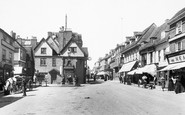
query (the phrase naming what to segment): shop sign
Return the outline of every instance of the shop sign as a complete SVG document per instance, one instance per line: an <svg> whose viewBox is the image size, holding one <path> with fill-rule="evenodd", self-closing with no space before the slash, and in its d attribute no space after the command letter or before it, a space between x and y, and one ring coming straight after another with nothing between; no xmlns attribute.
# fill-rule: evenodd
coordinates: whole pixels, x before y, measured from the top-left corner
<svg viewBox="0 0 185 115"><path fill-rule="evenodd" d="M183 55L180 55L172 57L169 58L169 63L174 63L181 62L185 61L185 54L181 54Z"/></svg>

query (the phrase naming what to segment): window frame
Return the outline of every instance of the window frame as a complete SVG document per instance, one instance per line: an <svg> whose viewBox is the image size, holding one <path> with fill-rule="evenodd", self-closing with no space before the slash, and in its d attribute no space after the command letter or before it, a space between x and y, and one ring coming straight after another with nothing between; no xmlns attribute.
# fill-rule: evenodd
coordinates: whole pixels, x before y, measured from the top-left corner
<svg viewBox="0 0 185 115"><path fill-rule="evenodd" d="M46 63L46 58L40 58L40 66L47 66Z"/></svg>
<svg viewBox="0 0 185 115"><path fill-rule="evenodd" d="M176 32L176 35L179 34L183 33L182 32L182 21L180 21L176 23L176 30L175 28Z"/></svg>
<svg viewBox="0 0 185 115"><path fill-rule="evenodd" d="M46 54L46 52L47 48L43 48L45 47L41 48L41 54Z"/></svg>

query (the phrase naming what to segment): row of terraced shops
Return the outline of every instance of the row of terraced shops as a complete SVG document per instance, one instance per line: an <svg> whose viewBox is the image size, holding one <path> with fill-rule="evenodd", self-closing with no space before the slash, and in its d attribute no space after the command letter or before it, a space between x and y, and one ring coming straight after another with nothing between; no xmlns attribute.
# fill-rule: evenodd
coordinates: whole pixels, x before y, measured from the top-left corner
<svg viewBox="0 0 185 115"><path fill-rule="evenodd" d="M144 30L136 41L132 42L133 38L133 37L127 39L127 44L130 40L132 44L128 44L126 46L122 52L122 57L124 61L124 62L118 72L124 79L124 81L128 84L134 83L137 84L139 80L139 79L143 80L143 76L147 76L145 78L147 84L151 84L162 85L162 82L164 79L165 83L165 87L170 91L174 91L174 89L176 93L180 93L185 92L185 8L183 8L183 9L176 13L170 20L166 20L166 22L160 26L158 27L154 24L153 24L148 28Z"/></svg>

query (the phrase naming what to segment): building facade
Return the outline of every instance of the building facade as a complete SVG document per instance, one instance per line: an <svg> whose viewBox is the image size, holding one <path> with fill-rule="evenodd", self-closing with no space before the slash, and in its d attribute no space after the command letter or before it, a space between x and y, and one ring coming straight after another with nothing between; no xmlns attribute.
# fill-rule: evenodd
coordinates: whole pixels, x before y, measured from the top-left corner
<svg viewBox="0 0 185 115"><path fill-rule="evenodd" d="M5 84L5 82L8 78L13 77L13 71L14 61L13 63L14 59L14 53L15 49L14 45L15 39L9 35L9 34L4 31L5 30L0 29L0 53L1 51L0 60L0 91L3 91L3 87Z"/></svg>

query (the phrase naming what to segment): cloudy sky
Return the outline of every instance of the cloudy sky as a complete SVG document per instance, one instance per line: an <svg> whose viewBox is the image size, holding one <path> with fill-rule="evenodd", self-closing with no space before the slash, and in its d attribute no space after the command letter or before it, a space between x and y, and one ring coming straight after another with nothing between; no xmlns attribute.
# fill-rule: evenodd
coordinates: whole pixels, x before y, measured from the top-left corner
<svg viewBox="0 0 185 115"><path fill-rule="evenodd" d="M84 47L88 47L89 55L92 59L92 60L88 62L89 66L92 68L94 64L98 59L100 57L104 57L110 50L115 48L116 44L120 44L124 42L126 36L134 35L133 34L134 31L142 31L146 28L153 23L159 26L167 19L169 19L185 6L184 0L0 0L0 28L4 30L8 33L12 30L22 37L27 38L31 38L31 36L36 36L39 42L43 37L46 38L47 36L47 32L50 31L54 32L58 32L60 27L65 25L65 16L67 13L68 21L68 28L71 28L72 31L81 34L83 39Z"/></svg>

